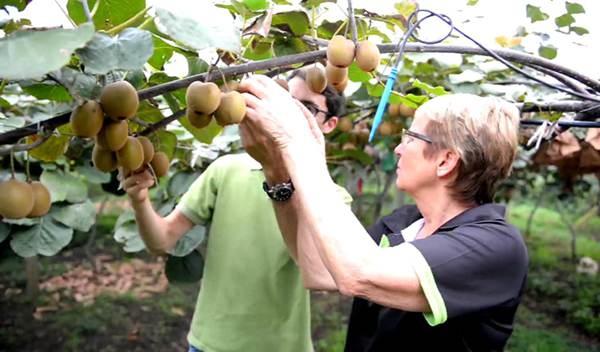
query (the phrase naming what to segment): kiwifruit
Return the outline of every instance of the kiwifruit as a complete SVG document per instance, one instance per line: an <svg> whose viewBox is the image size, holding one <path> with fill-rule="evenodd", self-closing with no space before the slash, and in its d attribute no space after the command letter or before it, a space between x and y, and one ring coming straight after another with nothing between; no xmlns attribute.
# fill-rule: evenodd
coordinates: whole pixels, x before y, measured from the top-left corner
<svg viewBox="0 0 600 352"><path fill-rule="evenodd" d="M286 90L289 91L289 86L287 80L281 78L277 78L273 80Z"/></svg>
<svg viewBox="0 0 600 352"><path fill-rule="evenodd" d="M413 117L415 113L416 109L415 109L404 104L401 104L399 108L399 113L401 116L408 117Z"/></svg>
<svg viewBox="0 0 600 352"><path fill-rule="evenodd" d="M12 219L20 219L26 217L32 210L34 206L34 196L32 188L30 184L25 182L14 179L12 179L0 183L0 193L2 196L2 200L0 203L0 215L5 218Z"/></svg>
<svg viewBox="0 0 600 352"><path fill-rule="evenodd" d="M208 114L198 113L188 108L187 107L186 112L186 113L188 120L194 127L199 128L203 128L209 125L211 121L212 117L212 115Z"/></svg>
<svg viewBox="0 0 600 352"><path fill-rule="evenodd" d="M214 83L210 82L205 83L196 81L189 85L186 92L186 98L187 108L197 113L208 114L212 114L218 107L220 103L221 93L218 86Z"/></svg>
<svg viewBox="0 0 600 352"><path fill-rule="evenodd" d="M353 42L340 35L335 35L330 41L327 48L327 60L332 64L339 67L347 67L351 64L354 59L355 53L355 46Z"/></svg>
<svg viewBox="0 0 600 352"><path fill-rule="evenodd" d="M70 125L73 132L76 136L89 138L97 135L101 130L103 123L104 115L100 104L92 100L88 100L78 106L71 112L70 119Z"/></svg>
<svg viewBox="0 0 600 352"><path fill-rule="evenodd" d="M116 156L114 152L108 149L101 148L98 143L93 147L92 156L92 160L95 167L99 170L105 172L111 172L117 169L118 166Z"/></svg>
<svg viewBox="0 0 600 352"><path fill-rule="evenodd" d="M343 144L341 149L344 151L352 150L356 149L356 145L354 143L350 142L347 142Z"/></svg>
<svg viewBox="0 0 600 352"><path fill-rule="evenodd" d="M327 82L332 85L338 84L348 79L348 67L338 67L334 65L327 61L326 70L326 74Z"/></svg>
<svg viewBox="0 0 600 352"><path fill-rule="evenodd" d="M128 133L128 125L127 121L123 121L115 122L111 121L111 122L105 124L101 131L97 136L96 141L102 148L111 150L112 151L116 151L120 149L124 146L127 141Z"/></svg>
<svg viewBox="0 0 600 352"><path fill-rule="evenodd" d="M338 123L337 126L338 129L343 132L348 132L352 130L353 126L353 124L351 120L347 118L341 118Z"/></svg>
<svg viewBox="0 0 600 352"><path fill-rule="evenodd" d="M31 217L39 217L47 214L51 206L51 197L50 193L46 187L40 182L32 182L31 186L34 198L34 205L32 211L26 216Z"/></svg>
<svg viewBox="0 0 600 352"><path fill-rule="evenodd" d="M360 144L367 144L368 142L369 137L370 133L369 129L365 128L361 128L363 129L359 129L356 133L359 145Z"/></svg>
<svg viewBox="0 0 600 352"><path fill-rule="evenodd" d="M306 82L310 90L316 93L322 93L325 89L327 85L327 79L325 75L324 71L320 65L315 65L307 69L306 74Z"/></svg>
<svg viewBox="0 0 600 352"><path fill-rule="evenodd" d="M332 85L339 93L343 93L348 83L348 77L347 77L341 82L336 84L332 84Z"/></svg>
<svg viewBox="0 0 600 352"><path fill-rule="evenodd" d="M379 132L381 136L388 136L393 134L394 132L394 126L391 122L387 121L383 121L380 125L379 128Z"/></svg>
<svg viewBox="0 0 600 352"><path fill-rule="evenodd" d="M402 104L391 104L391 102L388 106L388 114L393 117L397 117L400 116L400 105Z"/></svg>
<svg viewBox="0 0 600 352"><path fill-rule="evenodd" d="M365 40L358 43L356 53L356 62L358 67L362 70L366 72L370 72L374 70L378 67L380 60L380 53L378 47L373 43L367 40Z"/></svg>
<svg viewBox="0 0 600 352"><path fill-rule="evenodd" d="M117 160L118 165L130 170L135 170L139 169L142 165L144 160L143 149L142 145L136 137L129 136L124 146L116 152Z"/></svg>
<svg viewBox="0 0 600 352"><path fill-rule="evenodd" d="M245 116L246 112L246 106L244 97L238 91L232 91L227 93L221 93L221 103L214 114L215 119L219 125L224 126L232 124L237 124L241 122Z"/></svg>
<svg viewBox="0 0 600 352"><path fill-rule="evenodd" d="M136 138L140 143L142 145L143 153L143 165L147 165L151 161L153 157L155 152L154 147L150 139L144 136L140 136Z"/></svg>
<svg viewBox="0 0 600 352"><path fill-rule="evenodd" d="M169 160L167 156L164 152L156 152L150 164L154 172L157 177L161 177L167 174L168 173L169 165Z"/></svg>
<svg viewBox="0 0 600 352"><path fill-rule="evenodd" d="M133 86L128 81L118 81L105 86L102 90L100 98L100 103L105 114L115 121L124 120L132 117L136 114L139 104L138 94Z"/></svg>

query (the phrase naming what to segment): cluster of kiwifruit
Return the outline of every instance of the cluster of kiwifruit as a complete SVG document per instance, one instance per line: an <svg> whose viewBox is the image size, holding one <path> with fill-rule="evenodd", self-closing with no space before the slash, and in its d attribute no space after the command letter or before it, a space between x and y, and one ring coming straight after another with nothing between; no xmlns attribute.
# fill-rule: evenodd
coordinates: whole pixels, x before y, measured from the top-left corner
<svg viewBox="0 0 600 352"><path fill-rule="evenodd" d="M186 93L186 115L190 123L197 128L202 128L207 126L211 121L213 116L218 124L222 126L241 123L246 114L246 106L244 97L239 92L232 88L235 82L230 82L225 84L225 92L222 92L216 84L212 82L200 82L196 81L191 83L188 87Z"/></svg>
<svg viewBox="0 0 600 352"><path fill-rule="evenodd" d="M307 70L307 83L312 91L318 93L322 93L328 84L332 85L338 92L343 92L347 85L348 81L348 68L355 59L358 67L365 72L371 72L378 67L380 60L380 52L376 45L367 40L360 41L355 47L354 42L340 35L335 35L330 41L327 48L327 63L325 68L316 64Z"/></svg>
<svg viewBox="0 0 600 352"><path fill-rule="evenodd" d="M73 133L79 137L90 138L95 138L96 143L92 153L92 160L95 167L104 172L111 172L122 166L125 175L143 170L149 164L156 176L160 177L168 174L169 160L165 153L155 150L153 144L147 137L141 136L136 137L129 135L128 120L136 114L139 104L138 95L134 87L128 81L118 81L104 86L101 94L99 103L93 100L88 100L73 110L70 117L70 123Z"/></svg>
<svg viewBox="0 0 600 352"><path fill-rule="evenodd" d="M11 179L0 183L0 193L2 196L2 200L0 203L0 214L3 218L12 219L17 219L39 217L47 214L51 206L51 195L47 188L40 182L26 182L11 178Z"/></svg>

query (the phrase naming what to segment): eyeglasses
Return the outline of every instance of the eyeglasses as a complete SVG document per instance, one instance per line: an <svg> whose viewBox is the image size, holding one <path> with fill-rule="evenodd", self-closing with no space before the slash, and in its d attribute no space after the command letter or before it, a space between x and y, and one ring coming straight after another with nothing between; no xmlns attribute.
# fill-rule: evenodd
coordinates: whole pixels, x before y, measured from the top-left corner
<svg viewBox="0 0 600 352"><path fill-rule="evenodd" d="M414 138L421 140L427 143L432 144L433 142L430 137L424 135L419 133L408 130L403 128L401 134L401 143L403 144L407 144L413 141L413 137ZM412 137L412 138L407 138L407 136Z"/></svg>
<svg viewBox="0 0 600 352"><path fill-rule="evenodd" d="M319 112L324 114L326 118L334 115L330 113L321 109L313 102L305 100L300 100L301 103L316 117L316 116Z"/></svg>

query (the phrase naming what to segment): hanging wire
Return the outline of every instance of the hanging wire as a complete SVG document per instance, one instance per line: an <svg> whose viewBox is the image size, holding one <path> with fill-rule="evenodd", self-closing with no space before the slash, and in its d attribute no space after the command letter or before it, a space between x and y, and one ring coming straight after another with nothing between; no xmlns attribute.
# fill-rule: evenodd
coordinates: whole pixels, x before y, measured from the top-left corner
<svg viewBox="0 0 600 352"><path fill-rule="evenodd" d="M585 94L547 82L519 68L494 52L461 30L455 26L450 18L446 15L437 13L433 11L424 9L418 9L411 14L407 21L407 30L397 44L397 57L390 73L374 119L369 138L369 143L373 140L375 133L380 125L396 80L398 72L400 68L407 41L411 37L417 42L425 44L437 44L443 42L455 31L479 47L492 57L502 63L510 69L528 78L546 86L586 100L600 102L600 97ZM427 41L419 38L415 35L414 31L420 26L422 22L431 18L437 18L448 25L450 29L441 39ZM416 20L417 16L422 13L426 14L423 18ZM388 69L389 61L384 70Z"/></svg>

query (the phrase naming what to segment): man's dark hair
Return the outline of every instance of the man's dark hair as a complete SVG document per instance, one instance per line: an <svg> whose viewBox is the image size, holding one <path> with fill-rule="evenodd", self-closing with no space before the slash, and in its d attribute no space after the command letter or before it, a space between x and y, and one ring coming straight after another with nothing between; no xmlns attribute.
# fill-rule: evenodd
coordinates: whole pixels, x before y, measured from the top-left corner
<svg viewBox="0 0 600 352"><path fill-rule="evenodd" d="M346 100L343 94L340 94L334 87L329 84L327 84L326 88L321 94L325 96L328 113L324 121L329 120L332 116L336 116L340 117L343 116L346 110ZM306 71L302 69L294 70L288 78L288 81L294 78L294 77L298 77L302 79L306 82Z"/></svg>

